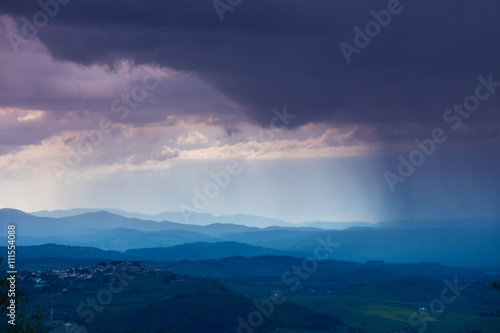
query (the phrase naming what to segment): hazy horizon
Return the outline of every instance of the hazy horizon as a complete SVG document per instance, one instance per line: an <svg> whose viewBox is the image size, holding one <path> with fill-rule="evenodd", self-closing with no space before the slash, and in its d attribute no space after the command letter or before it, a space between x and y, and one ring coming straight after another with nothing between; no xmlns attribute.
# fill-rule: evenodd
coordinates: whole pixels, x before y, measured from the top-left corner
<svg viewBox="0 0 500 333"><path fill-rule="evenodd" d="M61 218L103 211L128 218L146 219L151 218L156 222L165 221L186 224L192 224L195 217L197 225L207 225L217 223L225 224L229 223L261 228L267 226L271 226L274 220L278 224L282 222L291 226L300 226L304 227L306 223L316 223L316 228L322 223L347 224L356 224L365 226L397 222L415 222L414 228L419 228L418 222L431 221L458 221L481 220L496 220L500 217L487 217L483 216L435 219L407 219L381 220L372 222L368 221L352 220L347 221L329 220L311 220L290 221L282 219L252 214L240 214L242 213L216 215L212 214L192 211L163 211L152 213L128 210L119 208L105 207L58 209L50 210L26 211L12 207L0 207L0 210L5 209L11 209L18 210L31 215L42 217L50 217ZM244 220L230 220L232 217L242 216ZM257 224L252 223L252 220L256 220ZM260 224L265 222L265 225Z"/></svg>

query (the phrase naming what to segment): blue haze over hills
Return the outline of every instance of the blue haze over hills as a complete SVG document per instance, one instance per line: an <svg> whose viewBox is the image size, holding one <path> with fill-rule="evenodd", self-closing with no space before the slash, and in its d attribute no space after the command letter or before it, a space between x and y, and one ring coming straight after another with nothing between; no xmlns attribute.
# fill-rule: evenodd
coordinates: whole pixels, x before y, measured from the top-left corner
<svg viewBox="0 0 500 333"><path fill-rule="evenodd" d="M394 263L436 262L447 265L470 266L489 266L500 265L500 260L497 255L500 251L500 219L431 220L382 222L377 224L328 222L308 222L296 224L254 216L240 215L217 217L209 215L198 215L192 224L179 223L180 213L165 213L152 217L135 213L112 210L108 211L81 210L29 213L11 209L1 209L0 214L1 230L7 230L6 225L13 223L17 225L17 245L41 245L49 243L77 246L93 247L103 250L125 251L135 249L162 248L185 245L174 250L157 250L170 259L207 259L208 244L212 244L209 250L214 253L213 258L224 257L223 252L233 255L256 256L265 254L288 255L299 257L310 257L320 238L329 242L335 250L330 259L352 261L383 260ZM175 221L157 221L169 216ZM173 255L188 251L190 256ZM253 221L255 226L246 226ZM154 257L160 254L151 252Z"/></svg>

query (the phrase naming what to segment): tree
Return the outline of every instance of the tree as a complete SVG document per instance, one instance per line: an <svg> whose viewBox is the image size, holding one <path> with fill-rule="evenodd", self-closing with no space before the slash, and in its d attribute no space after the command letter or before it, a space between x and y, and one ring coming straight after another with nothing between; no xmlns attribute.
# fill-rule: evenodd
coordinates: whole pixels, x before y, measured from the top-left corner
<svg viewBox="0 0 500 333"><path fill-rule="evenodd" d="M11 333L44 333L49 332L47 328L42 327L43 314L46 311L38 305L37 305L33 315L29 315L30 312L28 304L28 297L25 297L23 293L16 286L16 294L15 298L16 302L16 325L9 325L8 332ZM7 276L4 270L0 270L0 316L7 318L3 315L7 313L7 303L10 298L8 295L10 283L7 279ZM0 265L4 257L0 256Z"/></svg>

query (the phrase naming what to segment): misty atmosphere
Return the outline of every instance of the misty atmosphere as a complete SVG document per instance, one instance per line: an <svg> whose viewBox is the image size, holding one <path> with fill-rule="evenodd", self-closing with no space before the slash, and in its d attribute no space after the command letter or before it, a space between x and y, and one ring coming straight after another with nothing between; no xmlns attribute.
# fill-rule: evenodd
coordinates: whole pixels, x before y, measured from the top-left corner
<svg viewBox="0 0 500 333"><path fill-rule="evenodd" d="M492 0L317 0L143 0L1 0L0 13L0 332L63 333L496 333L500 331L500 2Z"/></svg>

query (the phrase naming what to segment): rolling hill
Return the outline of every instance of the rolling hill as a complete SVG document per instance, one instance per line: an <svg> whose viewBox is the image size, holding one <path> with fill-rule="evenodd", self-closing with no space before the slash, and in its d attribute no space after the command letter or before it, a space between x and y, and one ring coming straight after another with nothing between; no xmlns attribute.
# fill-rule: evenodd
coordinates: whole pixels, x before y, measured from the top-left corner
<svg viewBox="0 0 500 333"><path fill-rule="evenodd" d="M58 218L38 217L20 211L4 208L0 213L0 235L5 234L9 223L17 224L17 245L38 245L50 243L96 247L106 250L126 251L131 249L167 247L189 243L237 242L292 253L296 256L310 256L320 243L328 242L331 249L330 258L338 260L359 261L378 259L396 263L428 261L449 265L470 266L498 265L500 260L496 254L500 252L500 224L494 219L458 220L454 222L450 220L381 223L375 227L353 227L341 230L328 230L310 227L274 227L259 228L240 225L219 223L202 226L164 221L160 222L125 217L103 211ZM7 240L3 236L0 240L0 245Z"/></svg>

